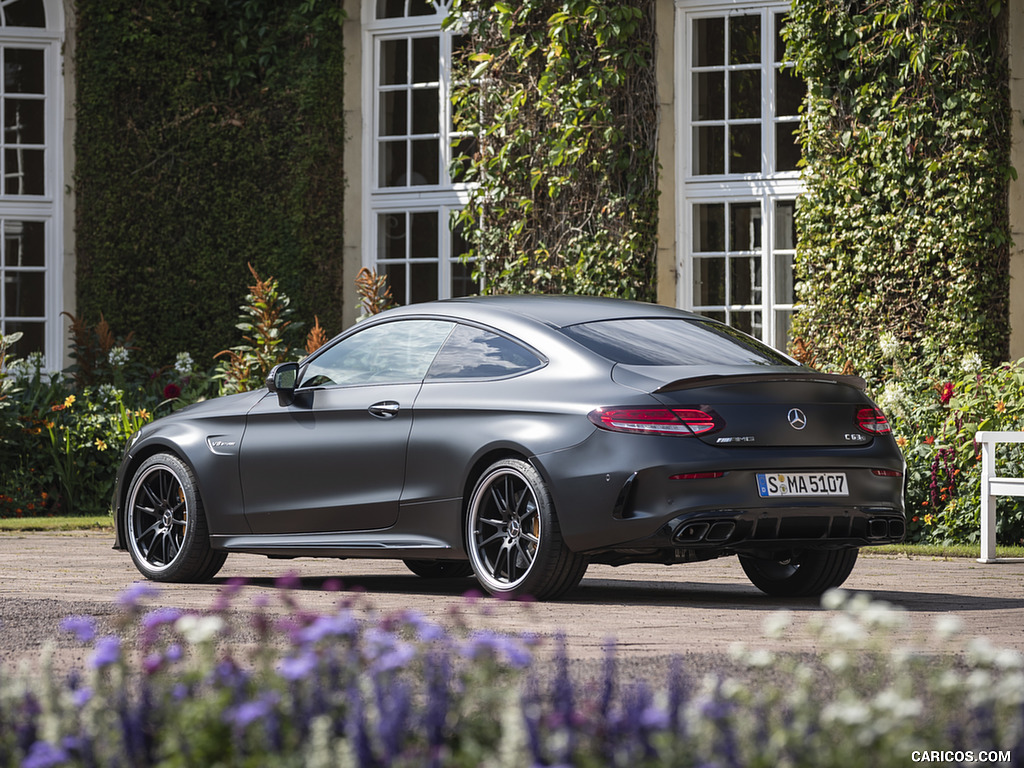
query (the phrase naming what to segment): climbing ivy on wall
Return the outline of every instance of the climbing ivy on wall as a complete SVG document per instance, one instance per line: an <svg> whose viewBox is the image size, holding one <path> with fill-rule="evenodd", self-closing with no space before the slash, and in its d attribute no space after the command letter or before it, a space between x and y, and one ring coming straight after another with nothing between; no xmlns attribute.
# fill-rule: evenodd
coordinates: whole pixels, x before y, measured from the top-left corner
<svg viewBox="0 0 1024 768"><path fill-rule="evenodd" d="M456 3L446 24L469 32L455 98L457 127L477 136L477 151L457 173L477 185L461 218L487 292L580 293L653 300L657 218L657 96L654 77L654 3L650 0L519 0L515 1L465 0Z"/></svg>
<svg viewBox="0 0 1024 768"><path fill-rule="evenodd" d="M341 327L342 190L342 13L340 0L78 0L76 7L76 231L78 312L90 323L103 316L118 335L132 333L140 352L156 363L165 363L182 350L207 358L235 342L238 307L247 291L249 262L263 274L274 276L310 322L315 312L328 327Z"/></svg>
<svg viewBox="0 0 1024 768"><path fill-rule="evenodd" d="M787 30L787 53L807 80L809 89L801 125L806 192L798 202L797 293L800 306L792 331L816 351L819 364L838 368L847 364L870 379L884 374L887 363L878 342L882 331L892 334L922 368L975 353L991 364L1007 358L1008 249L1007 184L1014 172L1009 164L1009 111L1004 47L1005 17L997 0L794 0Z"/></svg>

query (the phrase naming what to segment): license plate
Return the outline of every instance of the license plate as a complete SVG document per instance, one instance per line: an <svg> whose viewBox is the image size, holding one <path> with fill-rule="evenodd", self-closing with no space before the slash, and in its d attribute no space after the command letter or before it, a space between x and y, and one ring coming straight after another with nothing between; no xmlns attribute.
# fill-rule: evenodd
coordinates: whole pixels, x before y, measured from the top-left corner
<svg viewBox="0 0 1024 768"><path fill-rule="evenodd" d="M845 473L765 473L757 475L759 495L764 498L789 496L848 496L848 485Z"/></svg>

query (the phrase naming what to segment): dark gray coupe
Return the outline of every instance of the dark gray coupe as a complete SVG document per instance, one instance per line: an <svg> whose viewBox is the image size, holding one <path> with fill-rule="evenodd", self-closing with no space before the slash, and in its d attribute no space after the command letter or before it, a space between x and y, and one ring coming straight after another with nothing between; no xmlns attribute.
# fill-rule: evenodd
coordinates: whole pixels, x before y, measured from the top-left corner
<svg viewBox="0 0 1024 768"><path fill-rule="evenodd" d="M842 584L854 566L860 546L901 541L906 530L903 503L904 463L885 417L863 392L863 380L815 371L721 323L663 306L593 298L526 296L451 300L397 308L360 323L301 362L277 365L263 389L192 405L146 426L133 438L120 467L115 497L116 541L146 577L160 581L203 581L215 576L230 552L258 553L274 557L401 558L415 574L429 578L474 576L492 594L556 598L579 584L588 564L683 563L736 555L752 583L770 595L813 595Z"/></svg>

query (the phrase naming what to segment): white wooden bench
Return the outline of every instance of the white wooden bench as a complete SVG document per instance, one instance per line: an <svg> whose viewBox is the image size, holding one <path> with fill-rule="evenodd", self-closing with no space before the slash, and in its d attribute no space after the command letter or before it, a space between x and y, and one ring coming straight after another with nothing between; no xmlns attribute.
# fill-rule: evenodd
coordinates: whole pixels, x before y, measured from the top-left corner
<svg viewBox="0 0 1024 768"><path fill-rule="evenodd" d="M1024 497L1024 478L997 477L995 466L995 448L997 443L1024 443L1024 431L978 431L975 436L975 440L981 447L982 452L981 485L981 556L977 561L981 563L1024 562L1024 558L996 558L996 496L1011 496Z"/></svg>

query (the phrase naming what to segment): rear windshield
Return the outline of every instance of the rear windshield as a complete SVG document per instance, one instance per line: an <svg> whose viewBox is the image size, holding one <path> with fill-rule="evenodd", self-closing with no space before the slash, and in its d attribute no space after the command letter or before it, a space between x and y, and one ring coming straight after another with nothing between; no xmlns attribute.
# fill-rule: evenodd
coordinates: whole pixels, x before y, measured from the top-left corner
<svg viewBox="0 0 1024 768"><path fill-rule="evenodd" d="M741 332L720 323L695 319L653 318L632 318L586 323L565 327L562 332L592 351L613 362L628 365L651 366L690 365L796 365L791 359Z"/></svg>

